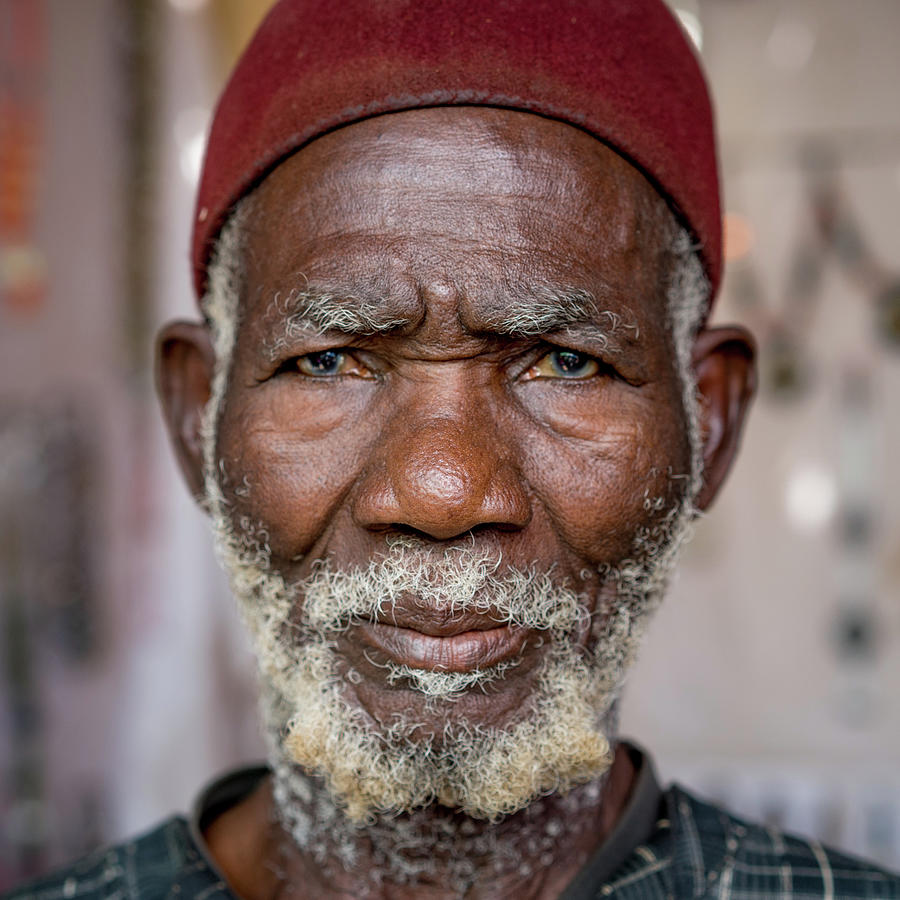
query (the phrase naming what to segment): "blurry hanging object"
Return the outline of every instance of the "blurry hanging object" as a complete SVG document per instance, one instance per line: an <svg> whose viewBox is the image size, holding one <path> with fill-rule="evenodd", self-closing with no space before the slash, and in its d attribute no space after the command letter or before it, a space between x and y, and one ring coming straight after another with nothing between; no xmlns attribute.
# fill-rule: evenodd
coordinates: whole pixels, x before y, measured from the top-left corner
<svg viewBox="0 0 900 900"><path fill-rule="evenodd" d="M858 288L860 296L874 306L874 323L879 342L895 350L900 350L900 276L886 268L870 249L837 176L837 166L819 144L807 151L807 171L809 178L809 190L816 224L823 243L837 259L848 278Z"/></svg>
<svg viewBox="0 0 900 900"><path fill-rule="evenodd" d="M815 373L808 345L821 301L824 267L829 249L823 241L821 232L814 223L812 228L805 224L799 231L792 254L789 260L785 294L779 316L769 324L767 344L762 355L763 385L773 397L782 400L799 398L815 382Z"/></svg>
<svg viewBox="0 0 900 900"><path fill-rule="evenodd" d="M783 400L801 396L814 381L813 363L808 348L808 337L811 332L821 295L823 256L821 249L804 235L796 246L789 264L786 292L779 320L770 327L769 338L763 357L763 384L773 396Z"/></svg>
<svg viewBox="0 0 900 900"><path fill-rule="evenodd" d="M767 301L752 260L752 226L737 213L726 214L726 253L731 269L730 277L735 303L760 341L761 386L766 395L778 401L798 401L814 384L816 373L809 344L821 303L825 265L835 261L849 280L854 298L872 306L874 325L881 345L900 351L900 277L881 264L867 242L840 181L840 162L827 144L818 142L801 147L798 159L806 181L804 218L789 261L784 298L777 310Z"/></svg>
<svg viewBox="0 0 900 900"><path fill-rule="evenodd" d="M46 54L44 0L0 0L0 305L15 315L32 316L43 308L47 294L46 262L34 236L43 131L43 114L47 58Z"/></svg>
<svg viewBox="0 0 900 900"><path fill-rule="evenodd" d="M839 403L839 450L840 516L835 548L837 601L833 627L834 649L839 663L835 688L835 713L850 727L868 727L875 723L885 703L890 701L880 690L876 664L878 655L890 631L884 627L879 614L878 566L876 562L880 495L875 462L877 445L873 377L870 360L862 358L843 367Z"/></svg>
<svg viewBox="0 0 900 900"><path fill-rule="evenodd" d="M821 255L814 244L804 240L796 249L790 263L785 297L777 311L769 304L751 256L743 253L732 265L731 276L732 293L737 308L760 342L760 363L761 387L766 396L780 402L794 401L803 397L814 381L814 372L807 339L821 280Z"/></svg>
<svg viewBox="0 0 900 900"><path fill-rule="evenodd" d="M96 557L97 516L91 500L95 491L98 462L93 437L98 430L82 410L68 404L51 403L36 407L0 407L0 722L0 818L4 827L0 850L0 889L43 872L48 862L84 852L97 834L102 805L96 804L71 832L69 819L52 815L53 790L49 736L54 702L60 701L59 679L75 680L89 669L102 645L103 632L98 619Z"/></svg>
<svg viewBox="0 0 900 900"><path fill-rule="evenodd" d="M272 5L272 0L212 0L210 6L219 49L219 59L223 76L230 71L261 21Z"/></svg>
<svg viewBox="0 0 900 900"><path fill-rule="evenodd" d="M896 350L900 350L900 280L897 280L886 288L877 299L876 306L876 321L878 332L881 338Z"/></svg>
<svg viewBox="0 0 900 900"><path fill-rule="evenodd" d="M123 93L127 114L124 119L126 155L125 182L122 194L124 205L124 253L126 282L122 291L129 301L123 308L127 359L132 361L131 382L139 396L146 396L149 379L149 357L147 351L152 342L151 313L155 271L154 257L156 231L153 218L156 187L154 178L156 167L155 154L156 138L155 127L158 111L156 105L159 80L157 42L157 4L151 0L129 0L120 6L124 26L122 31L121 64Z"/></svg>

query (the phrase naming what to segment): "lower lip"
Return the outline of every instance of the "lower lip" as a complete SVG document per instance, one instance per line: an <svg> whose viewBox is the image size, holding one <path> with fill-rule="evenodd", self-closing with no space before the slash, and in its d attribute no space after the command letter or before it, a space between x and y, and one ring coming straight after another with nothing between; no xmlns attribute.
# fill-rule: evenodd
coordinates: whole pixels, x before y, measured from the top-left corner
<svg viewBox="0 0 900 900"><path fill-rule="evenodd" d="M417 669L451 672L469 672L494 666L514 658L522 652L528 633L526 629L514 626L505 626L479 631L473 630L450 636L432 636L410 629L379 623L368 623L359 626L361 636L369 646L384 653L391 661Z"/></svg>

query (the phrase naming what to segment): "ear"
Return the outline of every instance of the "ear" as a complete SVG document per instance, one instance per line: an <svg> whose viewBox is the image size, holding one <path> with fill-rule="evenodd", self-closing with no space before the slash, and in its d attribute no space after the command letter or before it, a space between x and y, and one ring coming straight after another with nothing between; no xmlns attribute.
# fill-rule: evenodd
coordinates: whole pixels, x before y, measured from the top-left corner
<svg viewBox="0 0 900 900"><path fill-rule="evenodd" d="M703 328L696 338L693 350L692 365L695 374L700 408L700 434L703 450L703 482L697 501L698 509L705 510L712 503L724 481L739 447L742 428L751 402L756 390L756 345L750 333L738 326Z"/></svg>
<svg viewBox="0 0 900 900"><path fill-rule="evenodd" d="M203 460L201 430L202 417L211 393L215 356L208 328L201 322L174 321L164 326L157 337L155 381L164 416L179 465L188 485L196 500L201 503L204 495Z"/></svg>

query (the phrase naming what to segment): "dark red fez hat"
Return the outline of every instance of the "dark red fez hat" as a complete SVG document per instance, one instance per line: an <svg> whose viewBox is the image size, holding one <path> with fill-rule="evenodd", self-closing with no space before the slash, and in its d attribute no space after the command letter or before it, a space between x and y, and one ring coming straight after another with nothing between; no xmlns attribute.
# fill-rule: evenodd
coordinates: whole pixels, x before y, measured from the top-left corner
<svg viewBox="0 0 900 900"><path fill-rule="evenodd" d="M214 115L198 194L192 246L195 285L199 296L205 289L206 271L217 235L234 204L289 155L328 130L382 113L432 106L481 105L530 111L581 127L617 150L649 177L693 234L715 293L721 275L721 222L713 117L704 77L689 41L662 0L280 0L263 21L232 74Z"/></svg>

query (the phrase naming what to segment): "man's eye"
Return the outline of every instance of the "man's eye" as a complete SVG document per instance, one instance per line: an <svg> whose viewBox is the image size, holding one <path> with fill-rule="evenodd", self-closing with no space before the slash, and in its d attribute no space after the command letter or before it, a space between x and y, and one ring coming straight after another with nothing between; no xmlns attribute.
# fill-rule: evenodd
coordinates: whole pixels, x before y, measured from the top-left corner
<svg viewBox="0 0 900 900"><path fill-rule="evenodd" d="M524 377L529 380L534 378L545 377L572 379L583 379L593 376L601 369L597 360L587 354L568 349L557 349L548 353L526 372Z"/></svg>
<svg viewBox="0 0 900 900"><path fill-rule="evenodd" d="M304 355L296 359L296 368L304 375L314 377L329 377L350 375L360 377L372 377L370 372L350 354L336 349L329 349Z"/></svg>
<svg viewBox="0 0 900 900"><path fill-rule="evenodd" d="M301 356L297 361L298 369L304 374L312 376L331 376L339 374L346 359L346 354L335 350L327 350Z"/></svg>

